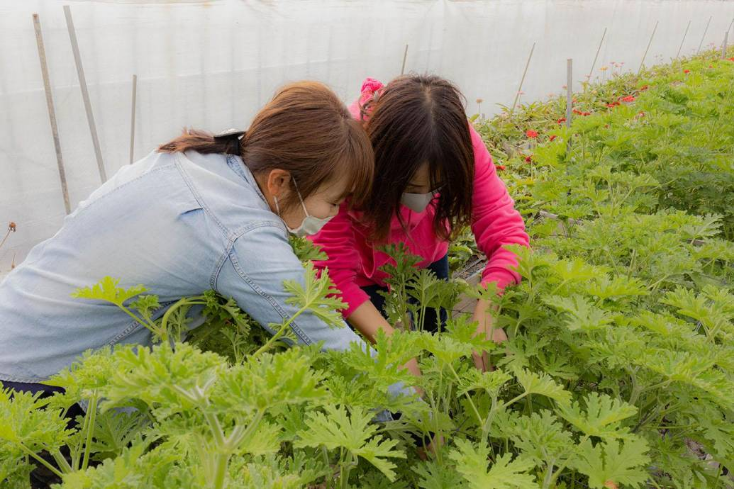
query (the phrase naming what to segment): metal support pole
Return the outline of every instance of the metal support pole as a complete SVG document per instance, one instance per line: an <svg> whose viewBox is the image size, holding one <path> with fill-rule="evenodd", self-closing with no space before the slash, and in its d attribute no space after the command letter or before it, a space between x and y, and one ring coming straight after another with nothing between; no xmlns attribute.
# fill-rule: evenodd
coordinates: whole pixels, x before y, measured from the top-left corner
<svg viewBox="0 0 734 489"><path fill-rule="evenodd" d="M686 38L691 24L691 23L690 19L685 30L683 38L679 47L679 49L675 58L677 60L679 57Z"/></svg>
<svg viewBox="0 0 734 489"><path fill-rule="evenodd" d="M573 82L573 59L567 59L567 96L566 119L566 127L570 129L572 117L573 89L572 90Z"/></svg>
<svg viewBox="0 0 734 489"><path fill-rule="evenodd" d="M520 95L529 66L531 60L535 49L536 43L534 42L531 48L531 50L521 79L518 90L515 97L511 111L513 113L517 103Z"/></svg>
<svg viewBox="0 0 734 489"><path fill-rule="evenodd" d="M408 51L409 46L410 45L406 44L404 54L401 70L401 75L403 75L405 71L406 64Z"/></svg>
<svg viewBox="0 0 734 489"><path fill-rule="evenodd" d="M39 16L38 14L33 14L33 19L36 38L43 80L47 106L55 149L60 180L65 209L67 215L71 212L69 195L61 149L51 87L46 57Z"/></svg>
<svg viewBox="0 0 734 489"><path fill-rule="evenodd" d="M592 66L587 77L587 81L590 83L596 63L597 62L604 39L607 32L607 28L605 27L604 31L597 50L596 53Z"/></svg>
<svg viewBox="0 0 734 489"><path fill-rule="evenodd" d="M96 128L82 63L70 8L67 4L63 7L73 52L82 95L85 107L86 115L93 143L100 176L102 182L106 182L107 178Z"/></svg>
<svg viewBox="0 0 734 489"><path fill-rule="evenodd" d="M702 37L697 50L696 54L699 54L706 35L710 25L712 18L711 16L708 21Z"/></svg>
<svg viewBox="0 0 734 489"><path fill-rule="evenodd" d="M642 69L644 65L645 60L651 45L659 23L657 20L656 23L652 33L648 44L644 54L639 68L637 73L639 74Z"/></svg>
<svg viewBox="0 0 734 489"><path fill-rule="evenodd" d="M726 59L727 52L728 38L728 30L725 34L723 43L722 48L721 57L722 59Z"/></svg>
<svg viewBox="0 0 734 489"><path fill-rule="evenodd" d="M135 133L136 111L136 97L137 75L133 74L132 81L132 98L131 121L130 148L130 164L132 164L134 160L134 143Z"/></svg>

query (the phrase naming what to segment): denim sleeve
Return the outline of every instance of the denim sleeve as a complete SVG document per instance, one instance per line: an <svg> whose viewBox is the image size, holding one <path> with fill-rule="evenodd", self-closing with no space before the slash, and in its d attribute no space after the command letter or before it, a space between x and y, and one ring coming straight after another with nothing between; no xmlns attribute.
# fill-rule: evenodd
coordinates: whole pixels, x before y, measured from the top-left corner
<svg viewBox="0 0 734 489"><path fill-rule="evenodd" d="M305 274L302 264L293 252L282 227L274 223L265 223L248 231L236 239L224 261L215 283L216 290L224 296L234 298L240 307L273 335L271 323L278 324L295 314L299 308L285 302L291 295L284 289L283 282L287 280L297 281L303 285ZM307 310L291 323L291 328L301 344L311 344L323 341L323 348L327 350L346 350L352 342L364 343L362 339L344 323L342 327L332 328Z"/></svg>

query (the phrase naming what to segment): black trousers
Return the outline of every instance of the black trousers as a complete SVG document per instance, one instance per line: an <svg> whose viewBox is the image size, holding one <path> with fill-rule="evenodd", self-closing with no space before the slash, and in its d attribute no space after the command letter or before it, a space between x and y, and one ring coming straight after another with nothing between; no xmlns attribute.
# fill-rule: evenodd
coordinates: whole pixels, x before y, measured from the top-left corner
<svg viewBox="0 0 734 489"><path fill-rule="evenodd" d="M387 287L382 287L378 285L372 285L361 287L370 297L371 301L381 314L386 317L384 309L385 298L378 292L388 292ZM445 256L429 265L427 269L431 271L441 280L449 280L449 270L448 255ZM435 310L427 308L424 323L424 330L434 333L438 330L438 321ZM441 308L440 315L440 324L444 327L447 319L447 311ZM415 303L414 299L410 298L409 301Z"/></svg>
<svg viewBox="0 0 734 489"><path fill-rule="evenodd" d="M37 383L25 383L6 381L0 381L0 387L18 392L26 392L34 394L42 392L41 397L48 397L52 395L56 392L64 392L63 388ZM78 416L84 416L85 413L78 404L73 404L66 413L66 418L70 419L68 423L70 428L76 425L75 418Z"/></svg>

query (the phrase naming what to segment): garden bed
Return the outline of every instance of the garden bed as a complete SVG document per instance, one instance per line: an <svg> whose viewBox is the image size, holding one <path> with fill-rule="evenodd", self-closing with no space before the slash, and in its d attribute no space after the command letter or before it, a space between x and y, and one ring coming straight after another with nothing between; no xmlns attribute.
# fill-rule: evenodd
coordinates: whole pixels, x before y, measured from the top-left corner
<svg viewBox="0 0 734 489"><path fill-rule="evenodd" d="M162 341L156 347L98 352L52 381L68 390L49 401L25 395L0 397L0 481L22 488L33 461L43 449L51 454L50 469L62 475L65 488L263 487L476 488L731 488L725 467L734 467L734 296L729 288L734 278L734 61L708 54L588 86L575 96L573 124L565 126L565 102L561 98L530 104L488 120L475 120L527 224L535 252L517 248L523 281L500 296L475 286L484 264L466 236L452 246L451 264L459 281L445 283L410 267L411 259L400 247L391 248L397 263L390 269L394 293L388 300L392 320L411 313L419 327L427 310L444 307L453 312L444 332L436 336L417 331L377 336L375 359L357 347L347 352L319 353L314 347L285 349L239 312L232 302L209 294L181 302L179 313L194 305L205 304L210 321L182 342L183 314L172 314L163 322L150 319L155 301L140 289L122 290L109 278L97 288L78 291L79 300L103 300L127 307ZM327 277L317 278L309 266L307 286L286 285L298 306L338 325ZM499 346L476 337L462 294L494 303L496 325L506 330L508 341ZM74 430L65 430L64 410L81 399L89 404L88 414ZM398 381L422 388L423 401L386 394ZM478 349L490 350L491 371L474 369L471 353ZM417 356L423 373L419 380L397 366ZM430 434L444 441L432 450L415 450L414 443ZM292 336L288 320L276 327L279 338ZM401 413L400 419L373 418L386 412ZM72 451L68 464L59 453L62 448ZM422 300L412 307L407 294Z"/></svg>

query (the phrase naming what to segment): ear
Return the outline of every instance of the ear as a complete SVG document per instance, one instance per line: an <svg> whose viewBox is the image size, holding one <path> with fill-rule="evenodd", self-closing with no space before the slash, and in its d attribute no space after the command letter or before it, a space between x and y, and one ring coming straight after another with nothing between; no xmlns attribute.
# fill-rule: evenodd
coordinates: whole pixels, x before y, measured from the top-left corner
<svg viewBox="0 0 734 489"><path fill-rule="evenodd" d="M269 194L280 198L288 188L289 190L289 184L291 177L289 171L278 169L272 169L268 175L266 183L266 187Z"/></svg>

